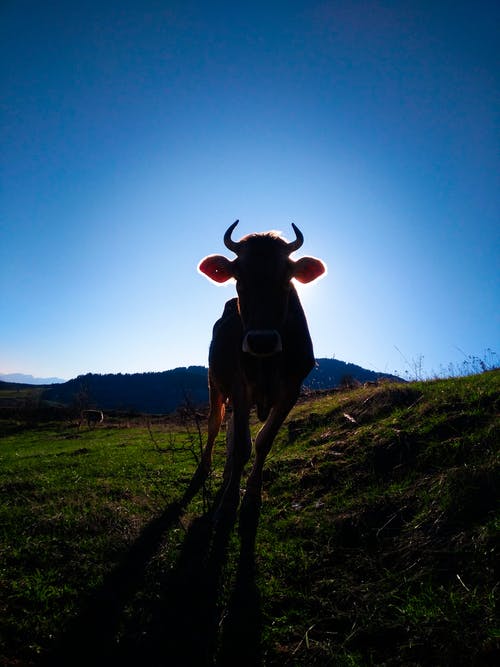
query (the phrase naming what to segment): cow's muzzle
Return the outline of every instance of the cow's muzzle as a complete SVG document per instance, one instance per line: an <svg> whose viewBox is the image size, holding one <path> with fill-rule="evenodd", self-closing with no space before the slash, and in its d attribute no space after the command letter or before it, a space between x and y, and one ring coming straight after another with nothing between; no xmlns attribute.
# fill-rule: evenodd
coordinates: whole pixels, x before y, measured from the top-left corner
<svg viewBox="0 0 500 667"><path fill-rule="evenodd" d="M278 331L274 330L249 330L244 337L242 347L243 352L249 353L254 356L263 357L271 356L282 351L282 344L281 337Z"/></svg>

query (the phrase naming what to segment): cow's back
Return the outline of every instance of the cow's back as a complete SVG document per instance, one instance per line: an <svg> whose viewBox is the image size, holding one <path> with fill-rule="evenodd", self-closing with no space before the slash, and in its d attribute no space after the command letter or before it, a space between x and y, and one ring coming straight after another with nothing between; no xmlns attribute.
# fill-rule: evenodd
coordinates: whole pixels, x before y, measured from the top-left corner
<svg viewBox="0 0 500 667"><path fill-rule="evenodd" d="M243 330L238 311L238 299L234 298L226 302L222 316L214 325L212 339L209 351L209 364L210 376L225 396L230 395L234 380L239 368L243 335Z"/></svg>

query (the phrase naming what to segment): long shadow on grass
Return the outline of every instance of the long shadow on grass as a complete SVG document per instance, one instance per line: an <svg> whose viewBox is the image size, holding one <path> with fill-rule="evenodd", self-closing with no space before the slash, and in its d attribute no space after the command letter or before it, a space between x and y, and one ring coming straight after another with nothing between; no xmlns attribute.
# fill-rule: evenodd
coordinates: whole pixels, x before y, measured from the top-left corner
<svg viewBox="0 0 500 667"><path fill-rule="evenodd" d="M260 646L261 626L260 598L255 581L255 541L258 513L240 520L241 544L234 587L228 586L228 557L231 537L236 519L236 507L232 507L214 524L213 513L208 513L193 522L186 536L180 556L174 569L166 578L162 585L163 594L153 614L153 620L142 643L136 644L133 664L187 666L236 665L257 667L261 662ZM131 657L132 651L126 650L127 657Z"/></svg>
<svg viewBox="0 0 500 667"><path fill-rule="evenodd" d="M175 566L161 581L159 598L154 602L147 600L139 615L131 614L123 627L124 608L133 604L133 597L144 589L148 564L161 547L168 532L178 521L184 509L203 484L204 478L198 474L194 477L180 502L170 505L162 514L147 525L122 560L106 578L102 585L93 595L60 642L57 650L45 663L52 665L171 665L176 667L214 665L257 665L261 664L260 647L261 621L259 592L255 582L255 538L259 511L247 512L240 519L241 546L234 588L229 590L229 601L223 604L221 598L226 572L228 549L236 518L236 507L225 513L216 524L210 511L194 521L187 532L180 555ZM116 636L120 628L122 637L119 643Z"/></svg>
<svg viewBox="0 0 500 667"><path fill-rule="evenodd" d="M185 508L204 484L204 477L196 472L188 488L181 500L168 506L162 514L147 524L121 560L105 578L103 582L83 604L82 610L59 641L54 651L42 663L51 666L82 665L108 665L115 664L119 648L116 642L116 636L125 606L136 592L142 588L148 564L160 548L169 530L177 524Z"/></svg>
<svg viewBox="0 0 500 667"><path fill-rule="evenodd" d="M260 592L256 583L255 548L256 535L259 516L259 511L257 507L242 508L239 525L241 545L235 582L227 609L227 613L223 622L217 664L221 667L236 665L254 667L262 664L263 660L261 649L262 622Z"/></svg>

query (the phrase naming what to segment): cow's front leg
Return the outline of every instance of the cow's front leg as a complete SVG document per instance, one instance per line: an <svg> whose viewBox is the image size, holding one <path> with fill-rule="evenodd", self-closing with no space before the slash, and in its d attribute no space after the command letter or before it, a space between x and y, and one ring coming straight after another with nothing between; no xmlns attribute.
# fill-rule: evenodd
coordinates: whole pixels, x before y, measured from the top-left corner
<svg viewBox="0 0 500 667"><path fill-rule="evenodd" d="M276 436L285 419L294 405L298 397L300 387L287 387L282 389L282 394L276 405L272 408L268 418L256 437L255 446L255 459L253 467L247 481L245 497L244 502L246 506L250 502L259 505L261 500L262 478L264 463Z"/></svg>
<svg viewBox="0 0 500 667"><path fill-rule="evenodd" d="M247 401L243 400L240 404L233 403L233 414L227 429L227 443L226 462L224 470L224 493L220 505L218 513L235 512L239 502L241 478L244 468L251 454L251 440L249 424L250 409Z"/></svg>

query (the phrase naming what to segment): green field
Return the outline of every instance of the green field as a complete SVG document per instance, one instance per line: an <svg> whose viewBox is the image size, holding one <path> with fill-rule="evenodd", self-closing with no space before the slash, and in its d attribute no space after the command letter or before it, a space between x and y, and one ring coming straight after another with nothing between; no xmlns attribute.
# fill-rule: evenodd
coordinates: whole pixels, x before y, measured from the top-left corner
<svg viewBox="0 0 500 667"><path fill-rule="evenodd" d="M500 370L474 376L408 384L391 384L309 396L298 404L279 435L267 462L261 515L257 531L214 523L212 511L222 478L225 434L221 436L212 476L191 501L181 502L196 468L201 443L195 421L116 417L91 430L76 427L69 416L38 420L32 410L24 421L22 408L0 422L5 435L0 441L0 664L11 667L26 665L175 665L499 665L499 629L495 611L498 528L498 465Z"/></svg>

